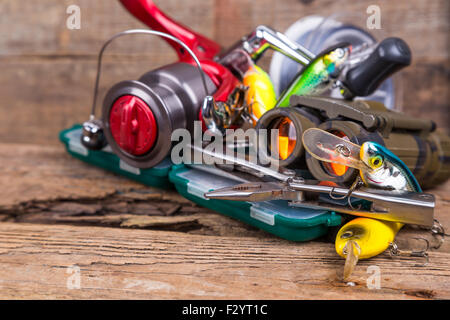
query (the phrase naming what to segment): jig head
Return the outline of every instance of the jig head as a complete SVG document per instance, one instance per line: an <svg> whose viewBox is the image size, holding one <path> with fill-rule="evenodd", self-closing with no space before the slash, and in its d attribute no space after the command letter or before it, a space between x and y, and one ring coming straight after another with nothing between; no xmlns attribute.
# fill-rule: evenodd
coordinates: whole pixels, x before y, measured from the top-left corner
<svg viewBox="0 0 450 320"><path fill-rule="evenodd" d="M101 121L91 117L89 120L83 123L83 127L81 139L81 143L87 148L91 150L100 150L104 148L107 144L106 138L105 138L103 130L103 125Z"/></svg>

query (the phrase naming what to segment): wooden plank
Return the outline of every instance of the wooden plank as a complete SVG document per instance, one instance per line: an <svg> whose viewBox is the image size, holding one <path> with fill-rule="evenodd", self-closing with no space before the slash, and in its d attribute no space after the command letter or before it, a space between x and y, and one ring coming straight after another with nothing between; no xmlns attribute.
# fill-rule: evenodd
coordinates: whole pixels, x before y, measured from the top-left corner
<svg viewBox="0 0 450 320"><path fill-rule="evenodd" d="M91 108L96 65L94 59L90 60L64 58L56 60L34 61L19 59L5 61L0 59L0 67L2 71L0 78L0 95L3 99L0 103L0 141L19 143L58 144L57 138L60 131L70 126L74 123L80 123L87 120ZM450 67L449 63L442 64L441 69L436 66L441 62L434 60L426 60L417 62L405 71L402 79L403 97L403 112L418 117L425 117L433 120L437 123L438 127L450 133L450 114L448 104L449 99L448 78ZM100 117L104 95L111 86L120 81L139 78L142 74L155 68L173 61L170 56L163 57L153 56L149 59L138 56L129 56L125 58L118 56L113 56L106 59L102 76L97 112Z"/></svg>
<svg viewBox="0 0 450 320"><path fill-rule="evenodd" d="M67 155L62 147L44 147L28 145L0 144L0 223L0 298L156 298L291 299L340 299L344 293L349 299L450 298L450 291L447 285L450 274L450 244L447 236L441 248L430 251L430 263L423 267L424 260L410 257L392 258L386 253L359 263L351 279L357 285L351 288L341 281L343 261L335 252L333 243L325 238L305 243L295 243L283 240L234 220L195 205L177 194L148 187L88 165ZM433 245L437 243L427 231L405 226L395 240L402 249L419 249L424 244L412 238L427 237ZM437 197L436 216L447 230L450 226L449 203L450 181L432 191ZM75 265L81 269L81 290L69 290L66 286L69 276L66 268ZM369 266L378 266L381 271L381 290L369 290L366 285Z"/></svg>
<svg viewBox="0 0 450 320"><path fill-rule="evenodd" d="M0 24L0 55L6 56L29 55L95 55L105 41L114 34L129 29L148 27L136 19L116 0L98 0L94 1L86 0L40 0L38 5L33 2L20 2L12 0L3 0L0 4L0 13L2 17ZM213 30L214 17L209 13L213 11L214 0L193 0L180 2L179 0L156 1L161 9L191 28L202 32L210 37L214 37ZM162 56L166 55L167 48L161 39L144 37L138 38L134 37L135 41L120 40L121 45L117 46L113 45L115 51L122 54L141 53L156 51ZM66 26L66 21L69 16L65 10L71 5L79 5L81 12L81 29L69 30Z"/></svg>
<svg viewBox="0 0 450 320"><path fill-rule="evenodd" d="M6 0L0 3L0 13L3 17L0 23L0 67L2 71L0 75L0 141L19 143L56 144L59 131L75 122L81 122L85 120L90 109L96 68L96 54L105 40L112 34L130 28L144 27L122 8L118 1L106 0L93 1L83 0L72 1L44 0L37 6L32 2L21 2ZM449 2L440 0L431 3L415 0L411 1L379 1L382 11L382 30L374 31L384 37L390 35L400 36L410 44L414 54L413 65L403 72L403 91L399 93L403 111L418 117L425 116L433 120L443 129L450 133L450 123L448 79L450 68L448 57ZM302 16L313 14L329 15L345 7L347 12L366 16L365 10L372 1L313 1L307 4L296 0L277 1L271 0L257 1L199 1L180 2L175 0L157 2L167 13L190 27L215 39L224 46L230 45L259 24L268 24L282 31ZM126 79L137 79L145 72L174 61L176 56L162 40L139 37L122 38L110 47L105 61L100 93L99 106L105 93L113 84ZM65 25L66 14L65 9L70 4L79 4L82 11L82 30L68 30ZM269 54L261 63L265 69L269 66L270 58Z"/></svg>
<svg viewBox="0 0 450 320"><path fill-rule="evenodd" d="M443 62L431 61L427 59L420 60L416 59L412 66L405 69L399 73L398 78L401 82L399 84L399 93L401 105L400 111L412 116L429 119L433 120L442 131L450 135L450 91L448 85L448 79L450 72L450 60Z"/></svg>
<svg viewBox="0 0 450 320"><path fill-rule="evenodd" d="M0 220L23 222L46 223L59 223L77 225L94 225L181 231L194 234L208 234L232 236L252 235L258 237L268 236L264 232L200 207L185 199L175 192L151 188L84 163L69 156L61 145L60 148L26 145L0 144L0 206Z"/></svg>
<svg viewBox="0 0 450 320"><path fill-rule="evenodd" d="M366 30L375 34L379 39L390 36L398 36L404 38L411 47L415 57L446 58L449 54L448 49L449 11L450 5L448 1L440 0L429 2L417 0L402 0L398 1L380 0L375 3L370 0L363 0L357 1L347 0L335 1L331 0L313 1L283 0L285 1L266 0L257 2L249 0L230 0L226 1L218 1L216 8L216 36L224 46L231 45L236 39L235 34L245 34L260 24L267 24L283 32L293 23L304 16L313 15L318 15L326 17L333 15L339 20L355 24L365 29L368 16L367 9L370 5L379 5L381 12L381 30ZM229 32L232 27L234 32Z"/></svg>
<svg viewBox="0 0 450 320"><path fill-rule="evenodd" d="M2 71L0 78L0 95L3 99L0 104L0 141L11 142L47 144L58 144L58 132L70 126L74 123L86 121L92 107L93 91L96 73L96 62L94 58L88 60L67 58L55 59L31 59L16 58L4 60L0 59L0 67ZM116 83L126 80L138 79L146 72L173 61L174 57L169 54L165 57L157 56L129 56L125 59L115 56L105 58L97 105L97 113L100 118L104 94Z"/></svg>
<svg viewBox="0 0 450 320"><path fill-rule="evenodd" d="M0 209L0 213L13 221L34 222L60 222L84 224L100 224L103 216L106 226L118 226L122 224L137 227L136 220L130 222L126 219L138 215L143 226L150 226L160 223L156 217L170 217L194 215L199 213L212 214L211 210L201 209L175 192L148 187L90 165L71 157L65 150L62 144L58 147L45 147L30 145L0 144ZM446 229L450 229L449 201L450 181L432 190L437 199L435 215L443 224ZM197 216L190 221L199 221ZM210 228L217 229L211 225L206 226ZM236 226L232 225L228 229L232 229ZM229 225L224 222L224 228Z"/></svg>
<svg viewBox="0 0 450 320"><path fill-rule="evenodd" d="M106 38L117 32L132 28L145 27L135 19L115 0L99 0L95 1L83 0L66 1L54 0L41 0L38 6L32 2L19 2L12 0L3 0L0 4L0 12L3 18L0 22L2 33L0 40L0 55L40 55L93 54L93 50L98 49ZM271 0L254 1L248 0L229 0L225 1L201 0L182 1L175 0L155 1L160 8L170 16L195 30L215 39L224 46L228 46L260 24L266 24L283 31L294 22L304 16L316 14L327 16L338 13L342 20L352 21L364 28L367 16L367 7L374 4L372 0L311 1L285 0L281 1ZM391 35L403 37L412 47L416 57L448 57L449 3L444 0L426 2L419 0L403 0L399 1L379 0L376 4L380 6L382 30L371 31L383 37ZM162 42L157 40L138 41L131 46L124 45L116 48L120 53L134 53L160 49ZM66 8L73 3L81 8L81 30L68 30L66 26ZM166 52L159 52L162 57Z"/></svg>
<svg viewBox="0 0 450 320"><path fill-rule="evenodd" d="M26 299L30 298L41 299L67 298L84 299L102 298L113 299L307 299L424 299L437 299L450 298L448 283L450 275L450 255L436 252L430 253L430 265L426 268L414 266L416 261L410 259L399 261L383 255L369 261L361 261L354 274L355 286L349 288L338 279L343 262L334 252L332 244L315 242L298 244L276 239L240 237L226 237L187 235L183 233L139 230L127 230L106 228L58 226L0 223L0 298ZM381 289L368 289L366 283L369 276L367 269L371 265L379 266L381 273ZM74 289L75 281L69 270L80 269L80 289Z"/></svg>
<svg viewBox="0 0 450 320"><path fill-rule="evenodd" d="M110 35L127 29L145 27L135 19L116 0L99 0L95 1L83 0L68 1L52 0L41 0L38 7L31 2L19 2L12 0L5 0L0 3L0 13L3 18L0 22L2 33L0 40L0 55L40 55L93 54ZM224 46L228 46L260 24L268 24L281 31L302 17L315 14L326 16L336 14L343 20L352 21L364 28L367 17L367 7L374 4L372 0L310 1L286 0L282 1L270 0L257 1L241 0L214 1L197 0L189 1L168 0L156 2L162 10L172 17L195 30L215 39ZM444 0L437 0L430 2L418 0L398 1L381 0L376 3L381 8L381 22L382 30L371 30L381 37L393 35L403 37L411 46L416 57L447 58L448 54L449 2ZM149 40L147 41L135 41L132 46L125 42L115 48L121 53L143 52L161 49L162 41ZM81 7L81 30L67 30L66 25L66 8L73 4Z"/></svg>
<svg viewBox="0 0 450 320"><path fill-rule="evenodd" d="M299 244L281 240L264 232L195 205L175 193L150 188L87 165L66 155L57 138L59 131L75 122L85 121L90 108L97 50L110 35L126 29L143 27L115 1L109 0L43 0L38 3L5 0L0 2L0 69L0 141L42 144L46 146L0 144L0 253L0 298L174 298L275 299L378 298L382 299L413 298L449 299L450 247L447 235L443 247L430 251L430 265L418 266L423 261L412 258L392 259L386 254L359 263L352 278L357 286L351 288L341 281L343 261L334 251L333 244L325 239ZM403 72L403 110L410 114L435 120L439 126L450 132L448 77L450 66L448 59L450 2L443 0L428 2L417 0L394 1L382 0L377 2L382 8L382 30L374 32L378 38L394 35L404 38L413 49L413 65ZM191 1L166 0L156 2L172 17L228 46L260 24L267 24L282 31L299 18L311 14L329 15L343 10L358 15L363 24L367 6L373 4L371 0L355 1L242 0L212 1L197 0ZM136 79L145 71L174 61L175 57L168 46L158 39L130 38L112 46L106 58L100 97L112 84L125 79ZM431 190L437 195L436 216L448 231L450 227L450 182ZM427 232L406 226L400 232L396 240L402 248L416 248L421 244L412 238L419 236L433 240ZM66 7L71 4L81 5L82 13L82 29L70 31L65 27ZM372 265L381 267L381 290L370 290L366 287L367 267ZM74 265L81 267L81 290L67 290L67 268ZM269 67L269 55L262 62L262 67Z"/></svg>
<svg viewBox="0 0 450 320"><path fill-rule="evenodd" d="M191 202L185 199L173 191L166 191L142 185L131 180L108 172L73 158L66 152L62 144L58 147L44 147L31 145L9 144L0 144L0 206L0 214L9 215L11 219L20 219L17 221L56 221L73 218L79 219L79 223L89 223L89 219L110 214L118 218L110 220L106 225L119 225L124 222L122 214L161 216L187 215L201 213L213 213L207 209L201 209ZM450 228L450 214L449 201L450 181L429 191L436 195L436 216L444 225L446 229ZM146 220L142 220L144 224L151 224L151 217Z"/></svg>

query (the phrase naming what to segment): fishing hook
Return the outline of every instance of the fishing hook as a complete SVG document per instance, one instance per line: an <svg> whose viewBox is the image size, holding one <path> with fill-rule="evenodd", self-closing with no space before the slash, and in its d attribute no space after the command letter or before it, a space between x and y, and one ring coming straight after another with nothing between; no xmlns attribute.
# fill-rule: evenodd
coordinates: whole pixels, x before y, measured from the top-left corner
<svg viewBox="0 0 450 320"><path fill-rule="evenodd" d="M429 264L429 259L428 250L430 249L430 245L428 240L424 238L418 237L412 238L416 240L421 240L425 242L426 244L426 248L421 250L414 250L408 251L404 250L400 250L395 242L390 242L389 247L389 253L391 257L398 256L405 256L414 257L425 258L425 263L421 264L416 264L416 266L423 267Z"/></svg>

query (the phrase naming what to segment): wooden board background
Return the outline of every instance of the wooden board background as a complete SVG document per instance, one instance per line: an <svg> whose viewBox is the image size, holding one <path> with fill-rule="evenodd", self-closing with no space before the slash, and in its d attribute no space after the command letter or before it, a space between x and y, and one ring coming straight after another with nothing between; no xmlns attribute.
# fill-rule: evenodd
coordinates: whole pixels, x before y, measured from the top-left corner
<svg viewBox="0 0 450 320"><path fill-rule="evenodd" d="M85 121L90 109L95 73L96 55L102 44L108 37L120 31L144 26L122 8L119 2L114 0L48 0L30 1L0 0L0 141L45 144L58 144L57 135L59 131L75 122ZM316 0L312 1L288 0L166 0L157 2L168 14L197 31L215 39L225 48L260 24L266 24L282 31L302 16L317 14L327 16L333 13L345 11L366 18L366 8L372 4L380 5L382 30L376 31L378 35L403 37L413 50L413 65L403 72L403 87L401 98L404 111L415 116L425 116L434 120L446 131L450 131L449 100L449 46L450 2L445 0L426 1L422 0L381 1L363 0ZM110 86L121 80L138 78L143 72L173 61L175 56L167 45L158 39L135 37L121 40L112 46L106 59L101 87L101 97ZM75 3L81 7L81 30L68 30L66 26L66 7ZM266 58L263 63L266 67L270 59Z"/></svg>
<svg viewBox="0 0 450 320"><path fill-rule="evenodd" d="M164 191L144 186L74 159L58 146L45 147L33 145L0 143L0 215L0 299L169 299L450 299L450 242L447 230L444 243L438 250L430 248L428 265L423 258L407 257L392 257L386 252L370 259L360 261L350 279L356 285L350 286L342 281L344 260L336 254L333 242L325 238L299 243L284 240L235 220L196 205L172 191ZM405 225L396 237L399 248L420 250L425 244L413 238L426 237L432 246L438 244L429 231ZM450 229L450 180L432 191L436 197L435 217L441 222L446 230ZM367 282L372 273L368 272L368 266L380 267L380 289L368 289ZM73 267L79 267L80 285L79 290L70 286ZM8 152L9 148L17 151L14 155Z"/></svg>
<svg viewBox="0 0 450 320"><path fill-rule="evenodd" d="M85 164L69 156L56 139L60 130L87 118L91 104L97 53L104 41L113 34L127 29L143 27L114 0L44 0L32 1L0 0L0 298L66 298L303 299L399 299L450 299L449 279L450 249L447 231L444 244L439 250L431 250L429 265L423 266L420 259L410 257L392 258L386 253L359 263L351 279L356 286L349 287L341 280L343 261L334 251L333 244L325 239L299 244L286 241L193 204L175 193L149 188ZM449 0L404 0L398 1L300 0L158 0L158 4L171 16L227 46L259 24L266 24L282 31L302 16L314 14L328 15L343 10L365 16L367 5L378 4L382 10L382 33L386 36L400 36L409 43L413 52L413 65L403 72L403 112L434 119L445 130L450 133L449 104ZM138 38L123 40L112 46L105 60L101 89L102 94L115 82L139 77L145 71L173 61L176 57L162 40ZM450 182L431 190L437 197L436 215L446 229L450 228L449 199ZM428 233L411 227L404 227L396 238L401 248L417 248L420 244L412 238L419 236L434 241ZM67 17L66 9L71 3L81 6L81 30L68 30L65 25ZM381 290L369 290L366 285L367 269L371 264L381 267ZM67 268L75 265L81 268L81 289L69 290ZM262 63L267 67L269 61L267 57Z"/></svg>

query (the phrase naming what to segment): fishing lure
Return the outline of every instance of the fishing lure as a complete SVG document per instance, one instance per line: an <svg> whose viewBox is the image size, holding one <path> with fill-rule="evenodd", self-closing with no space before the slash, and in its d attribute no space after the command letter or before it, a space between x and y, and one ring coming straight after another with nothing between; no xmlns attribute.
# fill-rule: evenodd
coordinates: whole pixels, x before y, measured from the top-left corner
<svg viewBox="0 0 450 320"><path fill-rule="evenodd" d="M266 72L256 65L252 65L243 77L243 84L248 88L246 98L246 102L249 115L254 126L259 118L267 111L273 108L276 103L276 94L270 78Z"/></svg>
<svg viewBox="0 0 450 320"><path fill-rule="evenodd" d="M419 192L423 191L411 171L399 158L385 147L373 142L365 142L360 146L322 130L313 128L305 131L303 138L305 146L309 153L320 160L348 166L359 169L362 182L368 187ZM394 240L397 233L403 225L402 223L375 220L370 218L356 218L343 226L337 234L335 244L336 252L346 260L344 268L344 280L350 276L359 259L367 259L384 252ZM352 188L358 186L356 181Z"/></svg>
<svg viewBox="0 0 450 320"><path fill-rule="evenodd" d="M355 168L360 170L360 176L363 182L369 187L396 190L401 190L417 192L423 192L419 184L410 170L398 157L385 147L375 142L365 142L360 146L348 140L317 128L310 128L304 132L302 139L306 150L314 157L321 161L330 162Z"/></svg>
<svg viewBox="0 0 450 320"><path fill-rule="evenodd" d="M384 221L368 218L356 218L344 225L339 231L336 237L335 244L336 251L342 258L346 259L344 269L343 279L346 280L350 277L359 259L368 259L384 252L394 240L397 233L404 224L394 222Z"/></svg>
<svg viewBox="0 0 450 320"><path fill-rule="evenodd" d="M279 99L276 107L289 107L289 100L292 95L318 95L331 88L332 84L331 78L338 76L342 68L349 57L351 52L351 46L340 47L330 50L314 59L307 67L300 72L300 73L283 93Z"/></svg>

